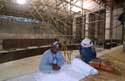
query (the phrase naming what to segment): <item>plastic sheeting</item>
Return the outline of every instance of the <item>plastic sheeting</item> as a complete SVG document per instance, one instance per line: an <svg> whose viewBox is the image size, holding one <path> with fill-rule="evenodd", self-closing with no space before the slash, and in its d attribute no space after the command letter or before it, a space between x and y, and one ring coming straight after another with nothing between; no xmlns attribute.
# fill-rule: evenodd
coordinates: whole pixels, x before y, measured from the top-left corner
<svg viewBox="0 0 125 81"><path fill-rule="evenodd" d="M85 78L87 76L91 75L98 74L98 71L92 67L81 60L79 59L76 59L72 60L71 64L67 65L64 65L60 71L58 72L53 73L49 74L44 74L40 72L38 72L35 76L36 81L79 81L81 79Z"/></svg>
<svg viewBox="0 0 125 81"><path fill-rule="evenodd" d="M38 72L25 75L17 77L7 80L4 81L78 81L86 77L87 76L91 75L98 74L98 71L92 67L81 60L76 58L77 59L72 60L71 63L72 64L65 64L60 71L51 73L52 74L48 74L42 73L39 71Z"/></svg>

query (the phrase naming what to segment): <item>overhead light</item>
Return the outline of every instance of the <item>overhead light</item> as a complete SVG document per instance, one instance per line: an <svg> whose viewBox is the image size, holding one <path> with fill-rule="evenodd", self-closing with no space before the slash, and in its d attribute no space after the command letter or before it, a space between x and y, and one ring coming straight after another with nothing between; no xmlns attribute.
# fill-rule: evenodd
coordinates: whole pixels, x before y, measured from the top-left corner
<svg viewBox="0 0 125 81"><path fill-rule="evenodd" d="M76 7L74 6L71 10L75 12L77 12L81 11L81 8Z"/></svg>
<svg viewBox="0 0 125 81"><path fill-rule="evenodd" d="M26 0L16 0L16 4L17 3L21 5L26 3Z"/></svg>

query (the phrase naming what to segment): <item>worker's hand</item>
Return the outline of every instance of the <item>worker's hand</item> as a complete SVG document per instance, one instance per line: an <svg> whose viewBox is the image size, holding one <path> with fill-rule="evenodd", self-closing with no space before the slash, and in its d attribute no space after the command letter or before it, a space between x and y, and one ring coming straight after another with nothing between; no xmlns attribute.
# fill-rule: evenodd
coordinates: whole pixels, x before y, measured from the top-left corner
<svg viewBox="0 0 125 81"><path fill-rule="evenodd" d="M60 70L60 66L57 64L52 64L52 66L53 70L57 70L56 71Z"/></svg>

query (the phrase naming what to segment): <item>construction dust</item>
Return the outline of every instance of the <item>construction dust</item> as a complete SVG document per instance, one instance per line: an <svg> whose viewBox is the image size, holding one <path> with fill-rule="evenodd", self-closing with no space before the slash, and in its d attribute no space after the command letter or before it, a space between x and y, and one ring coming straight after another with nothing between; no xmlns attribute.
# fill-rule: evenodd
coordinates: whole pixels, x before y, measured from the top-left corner
<svg viewBox="0 0 125 81"><path fill-rule="evenodd" d="M125 65L125 61L124 56L125 58L125 53L122 52L122 49L117 49L119 50L115 50L115 51L105 55L101 57L100 58L107 61L109 65L110 66L114 68L115 68L116 72L112 73L104 71L101 71L101 69L98 75L96 75L87 77L84 79L80 81L125 81L125 67L124 69Z"/></svg>

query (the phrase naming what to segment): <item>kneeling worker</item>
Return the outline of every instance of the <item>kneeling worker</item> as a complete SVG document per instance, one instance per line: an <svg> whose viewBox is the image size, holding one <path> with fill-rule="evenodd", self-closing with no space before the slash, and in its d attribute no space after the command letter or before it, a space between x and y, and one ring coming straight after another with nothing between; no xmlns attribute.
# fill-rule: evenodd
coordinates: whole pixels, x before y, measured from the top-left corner
<svg viewBox="0 0 125 81"><path fill-rule="evenodd" d="M80 50L79 49L81 57L81 58L84 62L89 63L91 60L96 58L96 52L94 46L93 48L93 44L92 41L88 38L84 38L86 39L83 39L81 43Z"/></svg>
<svg viewBox="0 0 125 81"><path fill-rule="evenodd" d="M51 73L51 72L60 70L61 67L64 63L64 59L63 55L60 51L60 44L58 42L54 42L50 49L49 49L46 51L44 53L40 62L40 64L39 68L41 72L47 73Z"/></svg>

